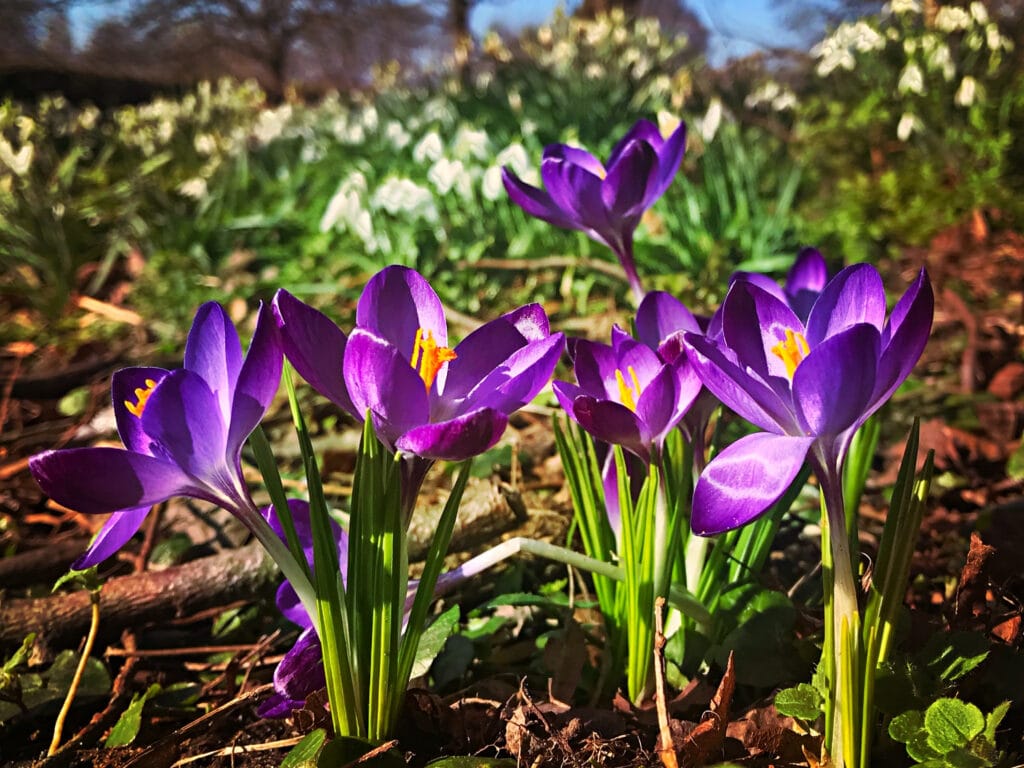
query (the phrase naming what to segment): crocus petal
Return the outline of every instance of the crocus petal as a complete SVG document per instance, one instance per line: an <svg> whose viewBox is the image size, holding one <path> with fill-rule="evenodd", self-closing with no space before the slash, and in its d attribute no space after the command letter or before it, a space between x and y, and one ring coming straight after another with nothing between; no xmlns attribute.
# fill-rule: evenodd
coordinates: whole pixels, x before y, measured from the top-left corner
<svg viewBox="0 0 1024 768"><path fill-rule="evenodd" d="M815 301L828 282L827 266L821 252L815 248L806 247L800 250L795 261L788 274L785 285L785 293L789 304L796 314L805 322Z"/></svg>
<svg viewBox="0 0 1024 768"><path fill-rule="evenodd" d="M932 287L923 268L915 281L895 306L883 333L882 342L883 349L879 362L876 386L872 399L872 411L885 402L907 377L920 357L930 334L934 311L934 299Z"/></svg>
<svg viewBox="0 0 1024 768"><path fill-rule="evenodd" d="M664 365L644 388L636 403L636 416L645 425L645 430L656 443L662 441L668 432L677 425L684 412L680 407L679 386L681 382L674 368L668 365ZM696 387L686 404L692 401L700 387L699 380Z"/></svg>
<svg viewBox="0 0 1024 768"><path fill-rule="evenodd" d="M600 177L575 164L556 158L546 158L541 164L541 174L544 185L555 204L569 215L576 222L575 227L585 230L589 230L598 237L609 239L612 235L612 229L602 197L602 182Z"/></svg>
<svg viewBox="0 0 1024 768"><path fill-rule="evenodd" d="M803 333L803 324L785 302L751 282L740 280L732 285L723 304L723 332L726 343L735 353L739 364L750 368L769 383L776 384L775 388L782 394L788 389L788 371L782 358L771 351L774 347L787 339L787 333ZM777 382L770 381L770 377L777 378Z"/></svg>
<svg viewBox="0 0 1024 768"><path fill-rule="evenodd" d="M346 336L327 316L302 302L282 289L276 293L273 303L273 307L280 332L281 343L285 356L303 378L318 392L346 412L361 420L364 414L355 409L347 390L342 373L342 366L347 340Z"/></svg>
<svg viewBox="0 0 1024 768"><path fill-rule="evenodd" d="M659 157L658 179L659 179L655 194L658 198L665 192L677 173L683 159L686 147L687 127L683 121L678 126L659 148L652 140L652 145L657 149Z"/></svg>
<svg viewBox="0 0 1024 768"><path fill-rule="evenodd" d="M534 323L537 319L533 313L523 313L518 310L486 323L474 331L455 347L456 359L448 363L443 392L444 399L456 399L464 397L496 368L506 361L510 356L533 340L524 335L523 329L533 336L538 329ZM547 337L547 333L535 336L538 340Z"/></svg>
<svg viewBox="0 0 1024 768"><path fill-rule="evenodd" d="M874 389L879 349L879 332L873 325L859 324L828 338L812 350L796 369L793 379L793 393L795 405L803 427L809 434L831 437L836 436L864 418L865 410Z"/></svg>
<svg viewBox="0 0 1024 768"><path fill-rule="evenodd" d="M113 374L111 382L112 404L119 434L126 448L132 451L147 454L151 453L151 440L142 429L141 418L128 410L127 403L136 406L140 398L137 390L148 391L147 380L158 383L169 373L165 369L150 367L133 367L119 370Z"/></svg>
<svg viewBox="0 0 1024 768"><path fill-rule="evenodd" d="M283 364L283 359L278 330L269 306L263 305L259 310L255 331L239 375L232 403L226 452L228 457L237 458L244 442L263 418L279 387Z"/></svg>
<svg viewBox="0 0 1024 768"><path fill-rule="evenodd" d="M160 447L160 455L177 464L185 473L214 487L223 488L226 480L223 473L226 466L226 426L217 407L218 400L204 380L190 370L180 369L167 375L149 398L142 416L142 428Z"/></svg>
<svg viewBox="0 0 1024 768"><path fill-rule="evenodd" d="M713 535L742 526L760 516L783 494L799 473L814 438L773 435L768 433L756 433L742 438L729 446L713 459L699 478L694 492L691 523L692 530L699 535Z"/></svg>
<svg viewBox="0 0 1024 768"><path fill-rule="evenodd" d="M777 392L761 379L753 375L739 364L725 349L706 337L695 334L685 334L684 338L689 348L688 357L701 381L722 403L750 422L770 432L798 433L800 429L791 406L784 401Z"/></svg>
<svg viewBox="0 0 1024 768"><path fill-rule="evenodd" d="M295 644L285 655L274 672L275 693L260 706L258 713L260 717L286 717L295 709L301 708L309 695L325 687L326 682L319 640L315 632L311 628L305 630L299 637Z"/></svg>
<svg viewBox="0 0 1024 768"><path fill-rule="evenodd" d="M608 164L609 169L616 164L623 153L632 143L640 141L648 143L657 152L665 142L659 129L652 121L645 119L639 119L615 145L609 155Z"/></svg>
<svg viewBox="0 0 1024 768"><path fill-rule="evenodd" d="M148 505L115 512L107 520L90 545L87 551L76 560L71 567L75 570L83 570L104 561L122 548L140 528L150 509Z"/></svg>
<svg viewBox="0 0 1024 768"><path fill-rule="evenodd" d="M559 333L529 344L515 351L502 363L493 369L458 405L456 414L488 406L508 415L531 401L550 379L565 347L564 336ZM445 399L449 395L446 386Z"/></svg>
<svg viewBox="0 0 1024 768"><path fill-rule="evenodd" d="M430 459L460 461L480 454L497 444L506 427L508 419L506 415L491 408L482 408L450 420L422 425L410 430L397 440L395 444L397 450Z"/></svg>
<svg viewBox="0 0 1024 768"><path fill-rule="evenodd" d="M187 339L184 358L184 368L193 372L204 380L218 402L222 418L226 421L231 410L231 399L242 364L241 344L236 329L224 309L217 302L207 302L201 306L197 312Z"/></svg>
<svg viewBox="0 0 1024 768"><path fill-rule="evenodd" d="M615 373L618 368L618 361L611 347L607 345L587 340L574 338L570 340L568 345L575 375L580 386L587 394L600 399L618 399Z"/></svg>
<svg viewBox="0 0 1024 768"><path fill-rule="evenodd" d="M148 508L173 496L188 494L192 488L191 481L178 466L162 459L111 447L77 448L43 452L30 458L29 466L33 476L44 492L59 504L87 514L129 510L144 507Z"/></svg>
<svg viewBox="0 0 1024 768"><path fill-rule="evenodd" d="M502 180L510 199L526 213L558 227L569 229L577 228L581 225L575 218L560 208L546 191L525 183L514 173L506 168L502 168Z"/></svg>
<svg viewBox="0 0 1024 768"><path fill-rule="evenodd" d="M616 369L623 375L625 382L630 383L634 373L642 388L647 386L648 382L659 372L663 364L661 359L655 351L615 326L612 330L612 346L616 359ZM612 389L615 393L614 397L618 398L618 389L617 385Z"/></svg>
<svg viewBox="0 0 1024 768"><path fill-rule="evenodd" d="M601 183L602 202L613 217L629 221L638 218L650 204L652 194L658 183L656 172L658 159L654 149L649 143L637 141L627 145L617 162L609 168L608 174Z"/></svg>
<svg viewBox="0 0 1024 768"><path fill-rule="evenodd" d="M652 349L657 350L660 344L674 333L681 331L700 333L700 327L696 319L684 304L672 295L663 291L652 291L647 293L641 302L636 315L636 323L637 335L640 341Z"/></svg>
<svg viewBox="0 0 1024 768"><path fill-rule="evenodd" d="M881 278L877 270L869 264L856 264L842 270L825 286L810 312L807 323L806 337L811 349L826 338L859 323L868 323L874 326L881 332L886 315L886 299Z"/></svg>
<svg viewBox="0 0 1024 768"><path fill-rule="evenodd" d="M356 322L357 327L366 329L391 343L407 362L411 361L418 329L430 333L438 346L447 346L447 328L442 305L439 298L427 281L417 271L401 266L389 266L374 275L366 285L357 305Z"/></svg>
<svg viewBox="0 0 1024 768"><path fill-rule="evenodd" d="M624 447L646 461L648 457L652 436L643 429L636 415L625 406L609 400L600 400L587 396L580 396L573 401L570 415L588 432L599 440Z"/></svg>
<svg viewBox="0 0 1024 768"><path fill-rule="evenodd" d="M559 159L578 166L597 177L604 177L605 169L601 162L592 154L582 149L563 144L554 144L546 146L542 155L542 159Z"/></svg>
<svg viewBox="0 0 1024 768"><path fill-rule="evenodd" d="M355 409L364 415L368 409L373 413L379 438L392 447L401 435L413 428L429 421L429 403L424 383L401 353L388 341L358 327L349 338L343 362L343 374Z"/></svg>

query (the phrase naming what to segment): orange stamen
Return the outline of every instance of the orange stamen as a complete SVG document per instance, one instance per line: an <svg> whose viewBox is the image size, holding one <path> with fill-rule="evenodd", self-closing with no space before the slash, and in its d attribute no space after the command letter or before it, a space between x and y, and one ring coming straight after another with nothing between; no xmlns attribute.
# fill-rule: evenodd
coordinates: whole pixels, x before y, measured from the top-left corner
<svg viewBox="0 0 1024 768"><path fill-rule="evenodd" d="M439 346L433 338L431 331L420 328L416 333L414 348L410 362L412 367L416 370L423 381L428 392L441 368L444 364L456 359L456 353L450 348Z"/></svg>
<svg viewBox="0 0 1024 768"><path fill-rule="evenodd" d="M136 388L134 392L137 402L133 403L129 400L125 400L124 404L129 412L137 417L141 418L147 402L153 391L157 385L156 381L152 379L145 379L145 388Z"/></svg>
<svg viewBox="0 0 1024 768"><path fill-rule="evenodd" d="M634 412L636 411L636 403L640 396L641 392L641 386L639 382L633 366L629 366L627 370L632 381L632 385L628 384L621 370L616 370L616 379L622 404Z"/></svg>
<svg viewBox="0 0 1024 768"><path fill-rule="evenodd" d="M792 379L796 369L809 352L807 341L802 333L787 329L785 341L781 341L771 348L771 352L783 361L786 367L788 379Z"/></svg>

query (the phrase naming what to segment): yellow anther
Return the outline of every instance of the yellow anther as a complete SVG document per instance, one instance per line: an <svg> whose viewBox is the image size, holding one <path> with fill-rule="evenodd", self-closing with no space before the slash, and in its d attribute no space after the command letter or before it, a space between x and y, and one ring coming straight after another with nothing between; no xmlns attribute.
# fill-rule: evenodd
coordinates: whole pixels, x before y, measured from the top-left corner
<svg viewBox="0 0 1024 768"><path fill-rule="evenodd" d="M135 403L129 400L125 400L124 403L128 411L137 417L141 418L147 402L157 384L155 380L146 378L145 383L145 388L136 388L134 392L137 402Z"/></svg>
<svg viewBox="0 0 1024 768"><path fill-rule="evenodd" d="M641 386L639 382L633 366L629 366L627 370L631 379L632 386L626 382L625 378L621 370L616 370L616 380L618 385L621 403L632 411L636 411L636 403L640 396L641 392Z"/></svg>
<svg viewBox="0 0 1024 768"><path fill-rule="evenodd" d="M444 364L456 359L456 353L450 348L438 346L432 335L431 331L420 328L416 333L414 348L410 362L412 367L416 370L423 381L428 391L432 385L439 371Z"/></svg>
<svg viewBox="0 0 1024 768"><path fill-rule="evenodd" d="M792 379L795 371L804 358L809 352L807 341L802 333L787 329L785 341L781 341L771 348L771 352L785 363L788 378Z"/></svg>

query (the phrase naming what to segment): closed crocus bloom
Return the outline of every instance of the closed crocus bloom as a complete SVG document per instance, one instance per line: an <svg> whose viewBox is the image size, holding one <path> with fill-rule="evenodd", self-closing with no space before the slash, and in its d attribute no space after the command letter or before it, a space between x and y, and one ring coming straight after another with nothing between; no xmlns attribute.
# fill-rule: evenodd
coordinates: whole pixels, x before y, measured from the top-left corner
<svg viewBox="0 0 1024 768"><path fill-rule="evenodd" d="M606 166L586 150L562 144L548 145L544 151L541 166L543 189L527 184L508 168L504 168L503 179L510 198L528 214L559 227L578 230L610 248L617 256L625 272L637 302L644 296L633 254L633 236L642 216L668 188L682 161L686 140L686 126L681 122L667 138L663 137L655 124L641 119L613 148Z"/></svg>
<svg viewBox="0 0 1024 768"><path fill-rule="evenodd" d="M845 268L822 289L804 323L785 300L753 283L741 279L733 284L722 307L722 335L716 338L694 334L685 335L691 359L702 381L723 403L762 430L731 445L712 460L701 475L694 495L692 525L696 533L709 535L737 527L759 516L780 497L809 458L826 495L841 509L841 467L855 430L886 401L911 372L929 337L933 312L933 293L923 270L887 317L885 293L878 271L863 263Z"/></svg>
<svg viewBox="0 0 1024 768"><path fill-rule="evenodd" d="M171 371L150 367L125 368L115 373L112 380L113 409L124 448L96 447L47 451L30 458L30 469L42 489L59 503L85 513L113 513L87 552L72 566L81 569L99 563L120 549L138 529L151 506L174 496L188 496L209 501L237 515L264 543L273 537L251 499L243 479L240 456L243 444L262 419L278 388L283 363L276 327L267 307L261 307L253 339L244 360L238 334L222 307L212 302L200 307L187 340L183 369Z"/></svg>

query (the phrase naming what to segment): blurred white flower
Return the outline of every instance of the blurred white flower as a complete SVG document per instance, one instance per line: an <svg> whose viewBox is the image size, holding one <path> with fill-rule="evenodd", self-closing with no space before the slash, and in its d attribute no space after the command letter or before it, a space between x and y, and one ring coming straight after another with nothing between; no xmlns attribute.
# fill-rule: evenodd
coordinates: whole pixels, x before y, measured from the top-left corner
<svg viewBox="0 0 1024 768"><path fill-rule="evenodd" d="M372 237L372 225L369 220L369 215L361 202L367 191L366 177L360 172L354 172L341 181L335 194L329 202L319 225L320 232L326 232L341 225L350 230L354 231L365 241ZM369 235L362 236L368 231Z"/></svg>
<svg viewBox="0 0 1024 768"><path fill-rule="evenodd" d="M910 113L904 113L899 122L897 128L897 138L901 141L907 141L911 135L916 130L920 130L922 126L920 122L916 116Z"/></svg>
<svg viewBox="0 0 1024 768"><path fill-rule="evenodd" d="M921 8L919 0L893 0L890 4L890 9L893 14L899 15L912 13L917 14L921 14Z"/></svg>
<svg viewBox="0 0 1024 768"><path fill-rule="evenodd" d="M983 3L975 1L970 4L970 13L975 22L980 25L984 25L988 23L989 17L986 7Z"/></svg>
<svg viewBox="0 0 1024 768"><path fill-rule="evenodd" d="M30 143L23 144L16 154L13 150L13 148L9 142L0 135L0 162L9 167L16 175L21 176L25 175L31 167L34 154L34 145Z"/></svg>
<svg viewBox="0 0 1024 768"><path fill-rule="evenodd" d="M1013 48L1013 42L1007 37L1001 35L998 26L994 23L989 23L985 28L987 48L993 52L998 50L1003 47L1008 51Z"/></svg>
<svg viewBox="0 0 1024 768"><path fill-rule="evenodd" d="M292 108L290 104L285 104L276 109L263 110L260 114L253 129L253 136L259 145L267 145L280 136L292 115Z"/></svg>
<svg viewBox="0 0 1024 768"><path fill-rule="evenodd" d="M553 37L551 26L543 25L537 29L537 39L540 44L546 46L551 44Z"/></svg>
<svg viewBox="0 0 1024 768"><path fill-rule="evenodd" d="M438 215L433 196L429 189L418 185L410 179L390 177L376 189L371 200L371 208L376 209L382 209L392 215L403 213L411 214L413 218L419 218L431 223L437 222Z"/></svg>
<svg viewBox="0 0 1024 768"><path fill-rule="evenodd" d="M516 174L521 177L528 173L532 168L529 156L525 148L520 143L516 142L511 144L499 152L495 159L495 164L498 168L507 166Z"/></svg>
<svg viewBox="0 0 1024 768"><path fill-rule="evenodd" d="M405 148L411 140L411 136L399 122L392 120L387 123L384 133L386 139L393 145L396 150L401 150Z"/></svg>
<svg viewBox="0 0 1024 768"><path fill-rule="evenodd" d="M911 93L922 94L924 91L924 86L923 73L916 63L910 63L905 68L902 73L898 82L897 88L900 93Z"/></svg>
<svg viewBox="0 0 1024 768"><path fill-rule="evenodd" d="M971 17L964 9L954 6L947 5L940 8L935 17L934 23L936 28L947 33L967 29L971 26Z"/></svg>
<svg viewBox="0 0 1024 768"><path fill-rule="evenodd" d="M955 74L955 65L952 58L949 46L944 43L939 43L931 52L928 57L928 63L929 69L941 71L943 77L947 82L952 80Z"/></svg>
<svg viewBox="0 0 1024 768"><path fill-rule="evenodd" d="M785 89L781 94L774 99L771 103L772 108L777 112L782 112L787 110L794 109L798 106L798 100L795 93L791 90Z"/></svg>
<svg viewBox="0 0 1024 768"><path fill-rule="evenodd" d="M464 125L459 128L456 134L453 147L453 152L456 157L473 158L480 160L487 159L490 155L490 140L486 131L475 129Z"/></svg>
<svg viewBox="0 0 1024 768"><path fill-rule="evenodd" d="M766 104L773 110L779 112L794 108L798 103L795 93L774 81L768 81L746 96L744 103L745 107L752 109Z"/></svg>
<svg viewBox="0 0 1024 768"><path fill-rule="evenodd" d="M413 158L418 163L424 163L428 161L434 162L441 158L443 154L443 145L440 137L435 131L431 131L422 138L413 149Z"/></svg>
<svg viewBox="0 0 1024 768"><path fill-rule="evenodd" d="M360 122L365 129L370 132L374 132L377 128L379 123L379 119L377 111L374 106L370 105L363 109L360 115Z"/></svg>
<svg viewBox="0 0 1024 768"><path fill-rule="evenodd" d="M704 116L695 119L696 127L698 131L705 143L710 143L716 134L721 122L723 111L722 103L718 97L714 97L710 102L707 110Z"/></svg>
<svg viewBox="0 0 1024 768"><path fill-rule="evenodd" d="M502 179L502 168L498 165L488 167L483 175L481 183L481 192L484 198L490 201L495 201L504 195L504 187Z"/></svg>
<svg viewBox="0 0 1024 768"><path fill-rule="evenodd" d="M178 186L177 190L180 195L196 200L200 200L206 196L208 189L207 180L201 177L195 177L185 181Z"/></svg>
<svg viewBox="0 0 1024 768"><path fill-rule="evenodd" d="M472 196L472 180L467 172L463 163L459 160L452 161L446 158L441 158L429 169L427 177L441 195L447 195L453 188L459 196L466 199Z"/></svg>
<svg viewBox="0 0 1024 768"><path fill-rule="evenodd" d="M964 76L954 98L955 103L962 107L968 107L974 102L977 89L977 82L972 76Z"/></svg>
<svg viewBox="0 0 1024 768"><path fill-rule="evenodd" d="M584 74L587 79L593 80L597 80L605 75L605 70L603 66L596 62L591 62L585 67Z"/></svg>
<svg viewBox="0 0 1024 768"><path fill-rule="evenodd" d="M217 149L216 140L208 134L201 133L196 135L194 142L194 147L197 153L201 155L208 156L214 154Z"/></svg>

